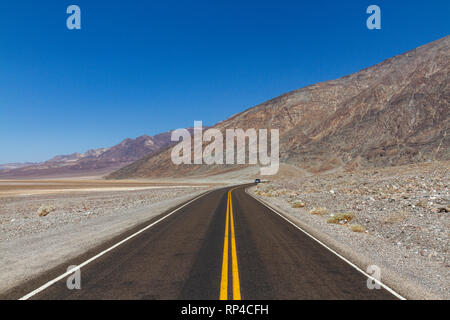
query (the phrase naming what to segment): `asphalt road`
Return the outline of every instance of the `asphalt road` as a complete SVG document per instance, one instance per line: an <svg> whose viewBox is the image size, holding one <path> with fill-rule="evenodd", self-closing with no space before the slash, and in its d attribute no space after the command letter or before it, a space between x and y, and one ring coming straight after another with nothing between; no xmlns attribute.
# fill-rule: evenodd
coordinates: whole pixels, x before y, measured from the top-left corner
<svg viewBox="0 0 450 320"><path fill-rule="evenodd" d="M172 208L165 213L77 258L63 263L37 279L33 279L8 293L8 298L54 299L245 299L397 299L394 295L382 288L378 290L369 290L366 285L367 277L336 255L246 193L245 186L212 191L191 202L174 212ZM80 269L81 289L69 290L66 284L68 275L63 275L69 265L79 265L87 261ZM163 218L163 219L137 234L143 228Z"/></svg>

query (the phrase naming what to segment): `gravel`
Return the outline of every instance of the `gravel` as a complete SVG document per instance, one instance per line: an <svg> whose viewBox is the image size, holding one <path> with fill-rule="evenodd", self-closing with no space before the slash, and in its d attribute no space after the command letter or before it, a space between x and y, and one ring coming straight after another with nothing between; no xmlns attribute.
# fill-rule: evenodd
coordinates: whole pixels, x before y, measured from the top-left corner
<svg viewBox="0 0 450 320"><path fill-rule="evenodd" d="M55 194L5 197L0 197L0 242L17 239L26 235L38 234L46 230L50 230L65 225L82 223L101 216L119 214L125 210L149 207L156 203L198 191L204 189L195 187L183 187L181 188L163 188L140 191L100 192L83 192L68 194ZM43 216L42 211L48 212Z"/></svg>
<svg viewBox="0 0 450 320"><path fill-rule="evenodd" d="M204 192L211 188L205 187L176 187L137 191L103 192L79 192L71 194L56 194L4 197L0 197L0 293L5 292L23 282L28 281L48 270L83 253L137 225L142 223L176 205ZM52 208L46 216L38 216L42 208Z"/></svg>
<svg viewBox="0 0 450 320"><path fill-rule="evenodd" d="M254 195L275 206L288 215L295 218L335 241L338 247L345 248L360 260L383 267L384 272L403 292L407 288L413 288L417 291L405 293L415 298L450 298L450 280L449 243L450 217L448 211L450 204L449 192L450 162L436 162L380 169L378 168L355 172L342 172L330 174L309 176L301 179L283 179L260 185L251 191ZM336 225L326 222L329 218L343 213L354 213L351 221L342 221ZM328 212L322 215L310 214L316 208L325 208ZM362 233L352 232L353 225L358 225L366 229ZM293 208L293 204L303 201L305 208Z"/></svg>

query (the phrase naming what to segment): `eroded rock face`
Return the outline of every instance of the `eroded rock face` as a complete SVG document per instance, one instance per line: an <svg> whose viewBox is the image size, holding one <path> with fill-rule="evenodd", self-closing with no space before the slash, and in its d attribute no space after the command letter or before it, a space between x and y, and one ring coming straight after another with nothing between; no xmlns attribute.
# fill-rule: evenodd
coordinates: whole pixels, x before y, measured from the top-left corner
<svg viewBox="0 0 450 320"><path fill-rule="evenodd" d="M280 156L282 162L315 172L341 167L349 170L362 167L399 165L409 163L450 159L448 127L449 121L450 97L449 79L450 69L450 36L441 39L351 75L335 80L317 84L288 93L238 114L216 125L217 129L236 128L276 128L280 130ZM170 150L143 159L112 174L114 178L172 175L194 175L210 173L233 169L225 166L174 166L170 160Z"/></svg>

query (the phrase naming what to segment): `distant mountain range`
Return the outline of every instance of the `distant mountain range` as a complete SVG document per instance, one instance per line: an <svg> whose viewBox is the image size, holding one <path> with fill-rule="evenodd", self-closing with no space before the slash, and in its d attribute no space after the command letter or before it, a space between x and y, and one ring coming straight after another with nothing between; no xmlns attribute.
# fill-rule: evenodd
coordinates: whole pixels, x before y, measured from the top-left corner
<svg viewBox="0 0 450 320"><path fill-rule="evenodd" d="M12 163L0 164L0 171L3 170L9 170L23 167L28 166L35 165L38 163L33 163L27 162L25 163Z"/></svg>
<svg viewBox="0 0 450 320"><path fill-rule="evenodd" d="M450 103L450 36L441 39L413 50L351 75L339 79L316 84L288 93L249 109L214 126L223 132L226 128L275 128L280 130L280 154L282 163L294 167L311 172L321 172L329 170L352 170L357 168L400 165L415 162L450 159L450 132L448 132ZM111 179L165 177L178 177L212 175L242 169L245 165L234 166L212 165L184 165L176 166L170 161L171 148L147 156L109 175Z"/></svg>
<svg viewBox="0 0 450 320"><path fill-rule="evenodd" d="M99 175L103 175L108 173L133 162L143 157L154 153L171 145L171 131L152 136L144 135L134 139L127 138L119 144L109 148L101 148L88 151L84 153L75 153L68 155L59 155L54 157L47 161L40 163L16 163L0 165L0 178L65 177Z"/></svg>

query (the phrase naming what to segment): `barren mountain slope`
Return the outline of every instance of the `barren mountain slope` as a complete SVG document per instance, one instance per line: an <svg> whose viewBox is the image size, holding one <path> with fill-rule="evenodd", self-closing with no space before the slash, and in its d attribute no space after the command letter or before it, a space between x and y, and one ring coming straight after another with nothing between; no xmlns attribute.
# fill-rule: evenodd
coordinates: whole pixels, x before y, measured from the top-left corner
<svg viewBox="0 0 450 320"><path fill-rule="evenodd" d="M84 153L75 153L68 155L62 155L56 156L46 162L16 167L10 169L0 170L0 178L16 178L39 177L57 177L87 175L103 175L118 169L143 157L158 151L162 148L165 148L172 143L170 139L172 133L166 132L152 137L145 135L139 137L135 139L125 139L121 143L110 148L102 148L88 151Z"/></svg>
<svg viewBox="0 0 450 320"><path fill-rule="evenodd" d="M449 146L450 142L447 132L449 122L450 96L449 80L450 68L450 35L431 43L385 61L372 67L339 79L317 84L288 93L238 114L214 126L221 130L229 128L274 128L280 130L280 156L282 162L315 172L336 168L352 169L357 167L384 166L450 158ZM170 148L144 158L111 174L108 178L150 177L200 175L208 175L241 168L243 166L217 166L173 165L170 158Z"/></svg>

